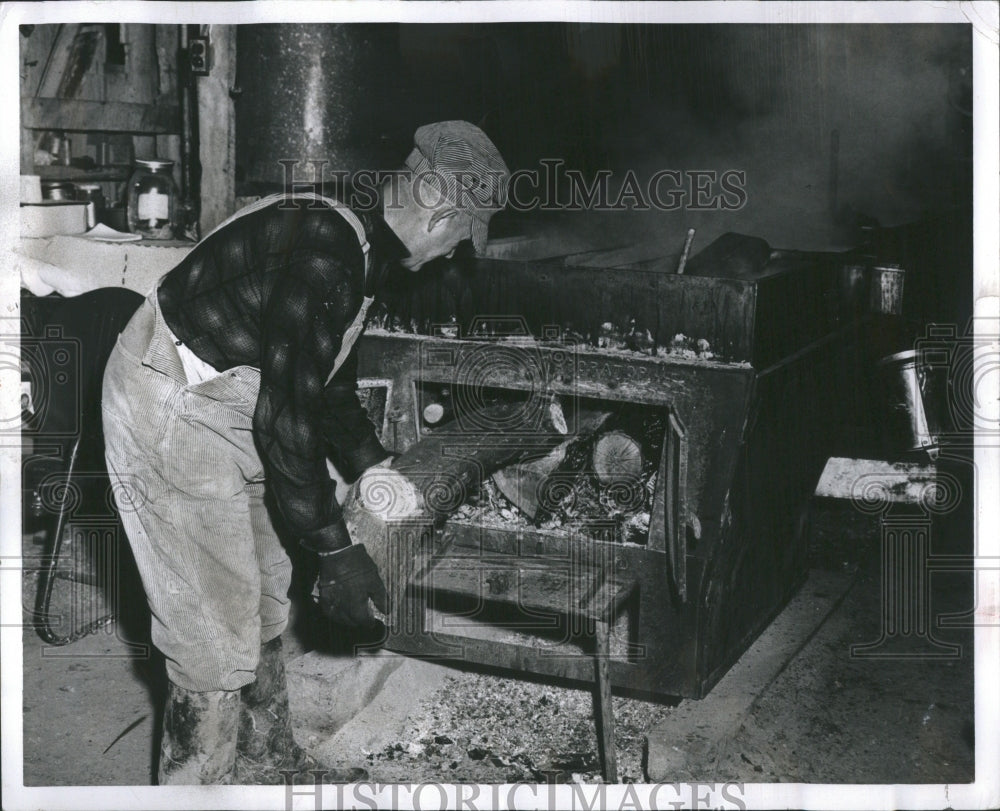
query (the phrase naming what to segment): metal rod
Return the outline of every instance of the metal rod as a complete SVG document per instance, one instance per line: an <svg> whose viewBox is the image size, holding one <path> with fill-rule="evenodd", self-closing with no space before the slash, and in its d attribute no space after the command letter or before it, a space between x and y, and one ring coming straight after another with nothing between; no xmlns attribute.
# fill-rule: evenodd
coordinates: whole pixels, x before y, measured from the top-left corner
<svg viewBox="0 0 1000 811"><path fill-rule="evenodd" d="M839 164L840 134L838 129L834 128L831 132L830 137L830 162L829 189L828 189L830 213L833 217L837 217L839 188Z"/></svg>
<svg viewBox="0 0 1000 811"><path fill-rule="evenodd" d="M687 261L690 250L695 234L695 229L693 228L688 229L688 230L682 254L678 265L677 274L679 275L683 274Z"/></svg>

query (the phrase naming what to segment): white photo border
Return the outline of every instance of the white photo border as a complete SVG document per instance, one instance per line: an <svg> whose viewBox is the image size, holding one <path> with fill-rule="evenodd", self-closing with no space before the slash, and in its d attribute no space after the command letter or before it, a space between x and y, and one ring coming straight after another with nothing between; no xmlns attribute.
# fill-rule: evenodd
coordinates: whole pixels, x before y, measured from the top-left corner
<svg viewBox="0 0 1000 811"><path fill-rule="evenodd" d="M16 312L20 284L11 251L18 238L19 115L14 100L18 98L19 25L30 23L107 21L110 9L119 23L227 24L269 22L512 22L575 21L593 23L966 23L971 26L974 73L974 313L977 319L1000 319L1000 242L998 224L1000 149L998 134L998 5L994 2L559 2L419 2L361 0L318 2L70 2L0 4L0 83L9 113L0 126L0 244L5 261L0 278L0 298L6 316ZM740 798L750 808L1000 808L1000 574L994 562L1000 558L1000 474L997 448L981 447L977 449L976 532L981 564L975 640L975 783L958 785L854 785L746 784ZM313 808L318 798L308 792L292 797L281 787L23 787L20 570L20 469L19 448L1 447L0 452L0 601L2 665L2 774L5 809L220 808ZM436 790L363 784L353 788L325 787L324 806L341 800L348 807L453 808L464 800L468 808L565 808L576 807L638 808L665 807L678 799L707 808L727 802L724 786L618 785L601 787L601 795L579 794L579 787L479 786L442 786ZM16 370L0 370L0 393L5 414L17 404Z"/></svg>

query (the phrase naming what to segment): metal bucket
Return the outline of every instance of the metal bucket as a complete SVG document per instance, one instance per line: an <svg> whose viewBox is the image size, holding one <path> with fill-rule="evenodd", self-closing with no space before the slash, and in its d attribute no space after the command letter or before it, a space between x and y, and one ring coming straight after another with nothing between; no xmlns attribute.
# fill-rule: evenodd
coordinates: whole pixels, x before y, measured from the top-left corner
<svg viewBox="0 0 1000 811"><path fill-rule="evenodd" d="M879 364L886 400L884 441L890 454L925 452L932 460L938 457L941 436L948 433L946 416L948 412L946 369L921 363L920 354L914 349L884 357Z"/></svg>
<svg viewBox="0 0 1000 811"><path fill-rule="evenodd" d="M871 312L889 315L902 315L905 270L896 265L884 265L871 268L869 305Z"/></svg>

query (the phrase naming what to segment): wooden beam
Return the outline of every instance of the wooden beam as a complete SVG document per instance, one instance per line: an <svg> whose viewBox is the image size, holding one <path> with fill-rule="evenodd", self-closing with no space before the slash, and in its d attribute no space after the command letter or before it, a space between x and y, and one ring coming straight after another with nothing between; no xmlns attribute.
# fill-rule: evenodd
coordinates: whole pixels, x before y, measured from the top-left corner
<svg viewBox="0 0 1000 811"><path fill-rule="evenodd" d="M60 82L70 58L71 46L74 39L81 26L77 24L62 24L52 27L37 26L36 31L44 32L38 35L39 44L47 39L48 30L56 28L47 48L43 48L42 52L33 56L32 60L40 63L34 66L37 71L35 77L36 84L32 91L32 96L52 97L57 94Z"/></svg>
<svg viewBox="0 0 1000 811"><path fill-rule="evenodd" d="M155 39L155 30L165 26L156 26L145 24L121 24L120 35L125 48L125 65L105 66L104 77L106 92L105 98L121 102L143 104L152 103L157 97L164 98L159 91L159 59ZM171 54L171 60L176 62L176 56ZM173 100L174 94L166 97Z"/></svg>
<svg viewBox="0 0 1000 811"><path fill-rule="evenodd" d="M610 632L609 619L594 622L595 655L594 653L596 683L594 695L594 713L604 782L609 784L618 783L615 738L615 727L610 674Z"/></svg>
<svg viewBox="0 0 1000 811"><path fill-rule="evenodd" d="M23 127L32 129L55 130L76 130L143 133L175 133L179 131L179 108L174 104L146 104L68 100L53 98L22 99L21 111Z"/></svg>
<svg viewBox="0 0 1000 811"><path fill-rule="evenodd" d="M156 54L157 82L157 93L160 97L169 98L176 97L178 91L177 66L179 42L179 25L154 25L154 42Z"/></svg>
<svg viewBox="0 0 1000 811"><path fill-rule="evenodd" d="M205 235L234 212L235 206L235 107L229 92L235 84L236 68L236 26L213 25L210 30L212 61L210 75L197 78L197 107L201 172L200 231Z"/></svg>

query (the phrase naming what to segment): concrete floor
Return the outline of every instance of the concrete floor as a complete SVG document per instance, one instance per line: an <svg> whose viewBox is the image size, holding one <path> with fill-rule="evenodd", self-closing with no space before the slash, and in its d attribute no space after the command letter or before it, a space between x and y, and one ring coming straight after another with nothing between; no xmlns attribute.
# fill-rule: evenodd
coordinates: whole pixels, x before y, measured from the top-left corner
<svg viewBox="0 0 1000 811"><path fill-rule="evenodd" d="M702 779L757 782L888 783L963 783L974 779L972 632L965 628L934 630L939 641L961 645L961 654L944 658L860 658L850 654L850 645L878 640L882 622L882 569L876 525L831 502L813 511L813 571L799 596L706 700L671 706L615 697L620 778L627 781ZM300 740L328 762L367 766L373 780L475 782L593 780L598 772L589 693L473 672L388 655L355 659L307 650L301 628L287 633L292 701ZM46 646L32 631L23 633L25 785L143 785L151 782L164 676L156 654L133 649L141 631L115 623L64 647ZM972 609L971 577L964 573L935 575L931 581L931 617ZM924 638L903 653L933 652ZM25 578L25 604L30 606L34 577Z"/></svg>

